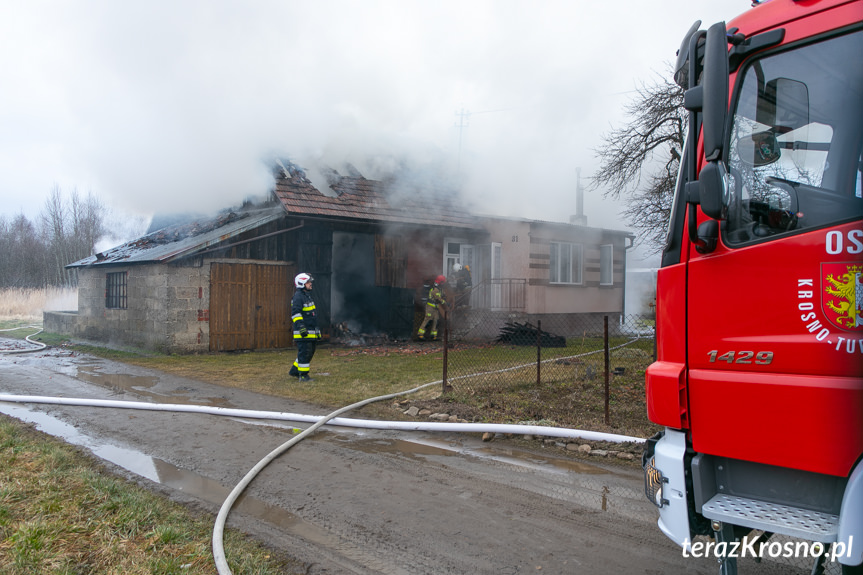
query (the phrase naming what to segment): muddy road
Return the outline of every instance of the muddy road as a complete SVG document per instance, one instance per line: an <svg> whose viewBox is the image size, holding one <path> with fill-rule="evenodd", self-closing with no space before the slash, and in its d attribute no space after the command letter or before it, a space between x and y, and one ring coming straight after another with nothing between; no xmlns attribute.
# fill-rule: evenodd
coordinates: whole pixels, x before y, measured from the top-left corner
<svg viewBox="0 0 863 575"><path fill-rule="evenodd" d="M307 573L350 574L411 574L636 573L651 574L716 573L715 561L687 558L655 527L656 510L643 498L640 469L636 466L606 465L567 457L561 450L526 447L511 441L482 442L478 435L401 432L326 427L272 462L254 481L228 519L228 525L245 531L304 563ZM257 462L292 436L295 424L197 414L49 405L0 403L0 412L34 423L42 430L88 448L118 472L169 496L215 513L229 492ZM61 350L50 349L34 353L0 356L0 393L202 405L323 415L322 410L287 400L222 387ZM758 573L785 572L761 565Z"/></svg>

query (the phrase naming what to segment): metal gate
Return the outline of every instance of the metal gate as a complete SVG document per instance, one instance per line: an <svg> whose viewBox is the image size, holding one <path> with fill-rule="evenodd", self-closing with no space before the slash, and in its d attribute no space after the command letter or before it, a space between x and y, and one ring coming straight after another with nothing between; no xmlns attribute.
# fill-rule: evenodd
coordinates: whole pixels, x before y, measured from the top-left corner
<svg viewBox="0 0 863 575"><path fill-rule="evenodd" d="M210 273L210 351L226 351L246 349L272 349L292 346L292 329L290 315L290 301L293 291L291 279L295 269L287 265L224 263L212 263Z"/></svg>

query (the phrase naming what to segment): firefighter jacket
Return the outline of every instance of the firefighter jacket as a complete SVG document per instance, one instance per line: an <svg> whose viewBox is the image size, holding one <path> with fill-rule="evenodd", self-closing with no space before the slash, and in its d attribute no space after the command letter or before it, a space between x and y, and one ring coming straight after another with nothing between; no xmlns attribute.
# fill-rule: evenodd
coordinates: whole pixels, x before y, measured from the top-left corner
<svg viewBox="0 0 863 575"><path fill-rule="evenodd" d="M470 272L467 268L463 268L459 271L454 273L455 285L456 291L464 291L472 287L472 282Z"/></svg>
<svg viewBox="0 0 863 575"><path fill-rule="evenodd" d="M302 332L304 328L308 333L305 339L321 339L321 334L317 322L315 305L310 291L303 288L297 288L291 302L291 310L293 326L293 339L303 339Z"/></svg>
<svg viewBox="0 0 863 575"><path fill-rule="evenodd" d="M430 288L428 296L427 306L437 309L441 307L445 307L446 303L444 293L442 289L438 285L434 285Z"/></svg>

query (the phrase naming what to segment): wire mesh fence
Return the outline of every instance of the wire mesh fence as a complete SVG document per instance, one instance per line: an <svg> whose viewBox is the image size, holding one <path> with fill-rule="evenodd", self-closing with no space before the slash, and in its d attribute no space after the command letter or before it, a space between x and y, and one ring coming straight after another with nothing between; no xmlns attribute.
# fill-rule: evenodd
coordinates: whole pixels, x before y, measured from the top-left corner
<svg viewBox="0 0 863 575"><path fill-rule="evenodd" d="M628 429L638 428L634 420L646 421L643 390L644 371L654 359L654 322L650 317L616 314L545 315L541 317L489 310L456 309L448 318L445 335L444 376L446 389L456 396L482 397L505 413L508 407L500 402L519 402L519 407L511 406L513 413L527 411L532 420L550 419L561 423L577 413L582 422L596 420L607 426L615 423Z"/></svg>

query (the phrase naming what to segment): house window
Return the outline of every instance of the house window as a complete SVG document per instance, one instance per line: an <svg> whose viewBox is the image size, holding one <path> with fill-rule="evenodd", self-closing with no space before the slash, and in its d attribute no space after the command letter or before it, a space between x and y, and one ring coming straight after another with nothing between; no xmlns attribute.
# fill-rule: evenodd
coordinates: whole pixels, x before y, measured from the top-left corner
<svg viewBox="0 0 863 575"><path fill-rule="evenodd" d="M582 246L578 244L550 242L550 272L549 279L550 283L575 284L582 284Z"/></svg>
<svg viewBox="0 0 863 575"><path fill-rule="evenodd" d="M498 279L502 277L502 243L491 243L492 251L491 249L492 255L491 278Z"/></svg>
<svg viewBox="0 0 863 575"><path fill-rule="evenodd" d="M475 246L462 239L455 239L449 238L445 239L443 269L445 274L448 278L453 272L453 268L456 263L470 266L473 270L475 262Z"/></svg>
<svg viewBox="0 0 863 575"><path fill-rule="evenodd" d="M114 309L127 309L127 272L119 272L115 273L106 273L105 308Z"/></svg>
<svg viewBox="0 0 863 575"><path fill-rule="evenodd" d="M609 244L600 246L600 285L607 286L613 285L613 245Z"/></svg>

